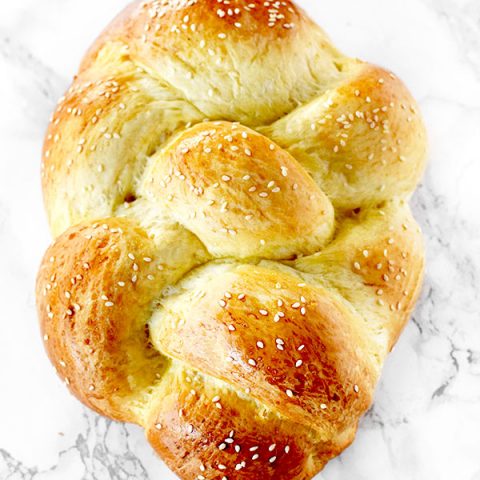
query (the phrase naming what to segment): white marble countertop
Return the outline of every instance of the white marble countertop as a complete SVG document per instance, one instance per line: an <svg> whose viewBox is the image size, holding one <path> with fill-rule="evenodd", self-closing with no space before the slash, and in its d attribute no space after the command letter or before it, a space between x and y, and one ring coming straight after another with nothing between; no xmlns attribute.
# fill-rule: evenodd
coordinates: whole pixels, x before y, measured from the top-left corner
<svg viewBox="0 0 480 480"><path fill-rule="evenodd" d="M388 67L404 79L419 101L428 125L431 146L429 167L422 185L413 200L414 210L427 238L428 267L423 295L413 319L387 363L376 396L376 403L363 420L355 444L326 468L319 478L326 480L480 480L480 141L480 4L478 0L405 0L398 2L379 0L304 0L300 2L313 15L345 52ZM65 90L86 47L127 0L20 0L0 2L0 148L0 285L2 312L0 327L0 480L103 480L113 479L174 480L173 476L154 455L140 428L112 423L92 413L75 400L57 378L44 353L37 325L33 291L36 269L49 239L40 190L40 149L48 118L56 101Z"/></svg>

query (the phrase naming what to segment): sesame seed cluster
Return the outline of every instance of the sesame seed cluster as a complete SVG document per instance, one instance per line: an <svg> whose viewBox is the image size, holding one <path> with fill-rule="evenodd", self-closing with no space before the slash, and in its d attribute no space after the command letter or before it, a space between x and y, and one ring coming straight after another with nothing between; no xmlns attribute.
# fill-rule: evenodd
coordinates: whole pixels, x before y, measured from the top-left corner
<svg viewBox="0 0 480 480"><path fill-rule="evenodd" d="M152 446L180 478L201 480L310 479L353 441L359 419L370 406L383 363L408 320L421 288L424 258L421 234L407 203L423 172L426 143L422 120L412 96L396 76L382 68L345 57L335 49L322 31L292 1L228 0L157 0L135 2L110 25L86 56L79 73L52 116L43 151L42 174L46 206L55 240L44 257L37 281L37 304L45 347L55 369L74 395L93 410L114 419L142 425Z"/></svg>

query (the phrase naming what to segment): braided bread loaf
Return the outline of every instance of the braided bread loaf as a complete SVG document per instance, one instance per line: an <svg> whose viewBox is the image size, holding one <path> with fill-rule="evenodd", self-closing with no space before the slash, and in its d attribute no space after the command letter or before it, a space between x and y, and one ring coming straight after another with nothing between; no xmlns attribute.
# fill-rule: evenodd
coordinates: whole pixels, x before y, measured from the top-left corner
<svg viewBox="0 0 480 480"><path fill-rule="evenodd" d="M332 46L323 31L289 0L154 0L133 3L107 28L84 59L77 77L53 115L45 143L42 172L45 201L54 240L41 265L37 286L38 310L47 352L58 373L81 402L109 418L144 425L149 442L171 468L183 479L310 479L353 441L359 419L370 405L383 361L395 343L415 304L422 281L423 251L421 235L406 202L422 174L426 147L424 127L413 98L394 74L372 65L345 57Z"/></svg>

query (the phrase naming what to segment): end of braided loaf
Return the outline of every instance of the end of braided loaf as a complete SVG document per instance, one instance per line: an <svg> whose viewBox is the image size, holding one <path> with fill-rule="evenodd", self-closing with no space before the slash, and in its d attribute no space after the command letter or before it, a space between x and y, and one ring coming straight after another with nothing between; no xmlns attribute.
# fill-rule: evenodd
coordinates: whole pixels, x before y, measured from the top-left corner
<svg viewBox="0 0 480 480"><path fill-rule="evenodd" d="M381 367L407 321L417 299L423 275L422 236L406 202L421 176L425 159L425 131L415 103L402 83L386 70L341 56L318 27L291 2L165 0L133 3L101 36L84 60L77 78L53 115L44 149L43 184L52 232L58 236L44 257L37 281L38 310L47 351L60 376L81 401L104 416L144 426L151 445L181 478L310 479L353 441L359 419L371 404Z"/></svg>

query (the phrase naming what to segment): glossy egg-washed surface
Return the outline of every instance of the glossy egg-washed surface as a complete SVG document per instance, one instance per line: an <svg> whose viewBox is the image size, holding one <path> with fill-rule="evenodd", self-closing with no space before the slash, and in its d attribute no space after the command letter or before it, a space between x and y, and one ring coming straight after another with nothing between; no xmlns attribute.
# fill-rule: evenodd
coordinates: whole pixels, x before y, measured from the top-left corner
<svg viewBox="0 0 480 480"><path fill-rule="evenodd" d="M407 322L420 290L424 259L421 235L406 202L422 174L425 157L425 132L416 104L400 80L384 69L342 56L313 22L290 1L226 0L166 0L134 2L106 29L84 59L77 77L53 114L45 142L42 173L46 207L55 241L45 255L38 277L38 309L47 352L59 375L81 401L104 416L144 425L151 445L182 479L310 479L353 441L359 419L370 405L383 362Z"/></svg>

